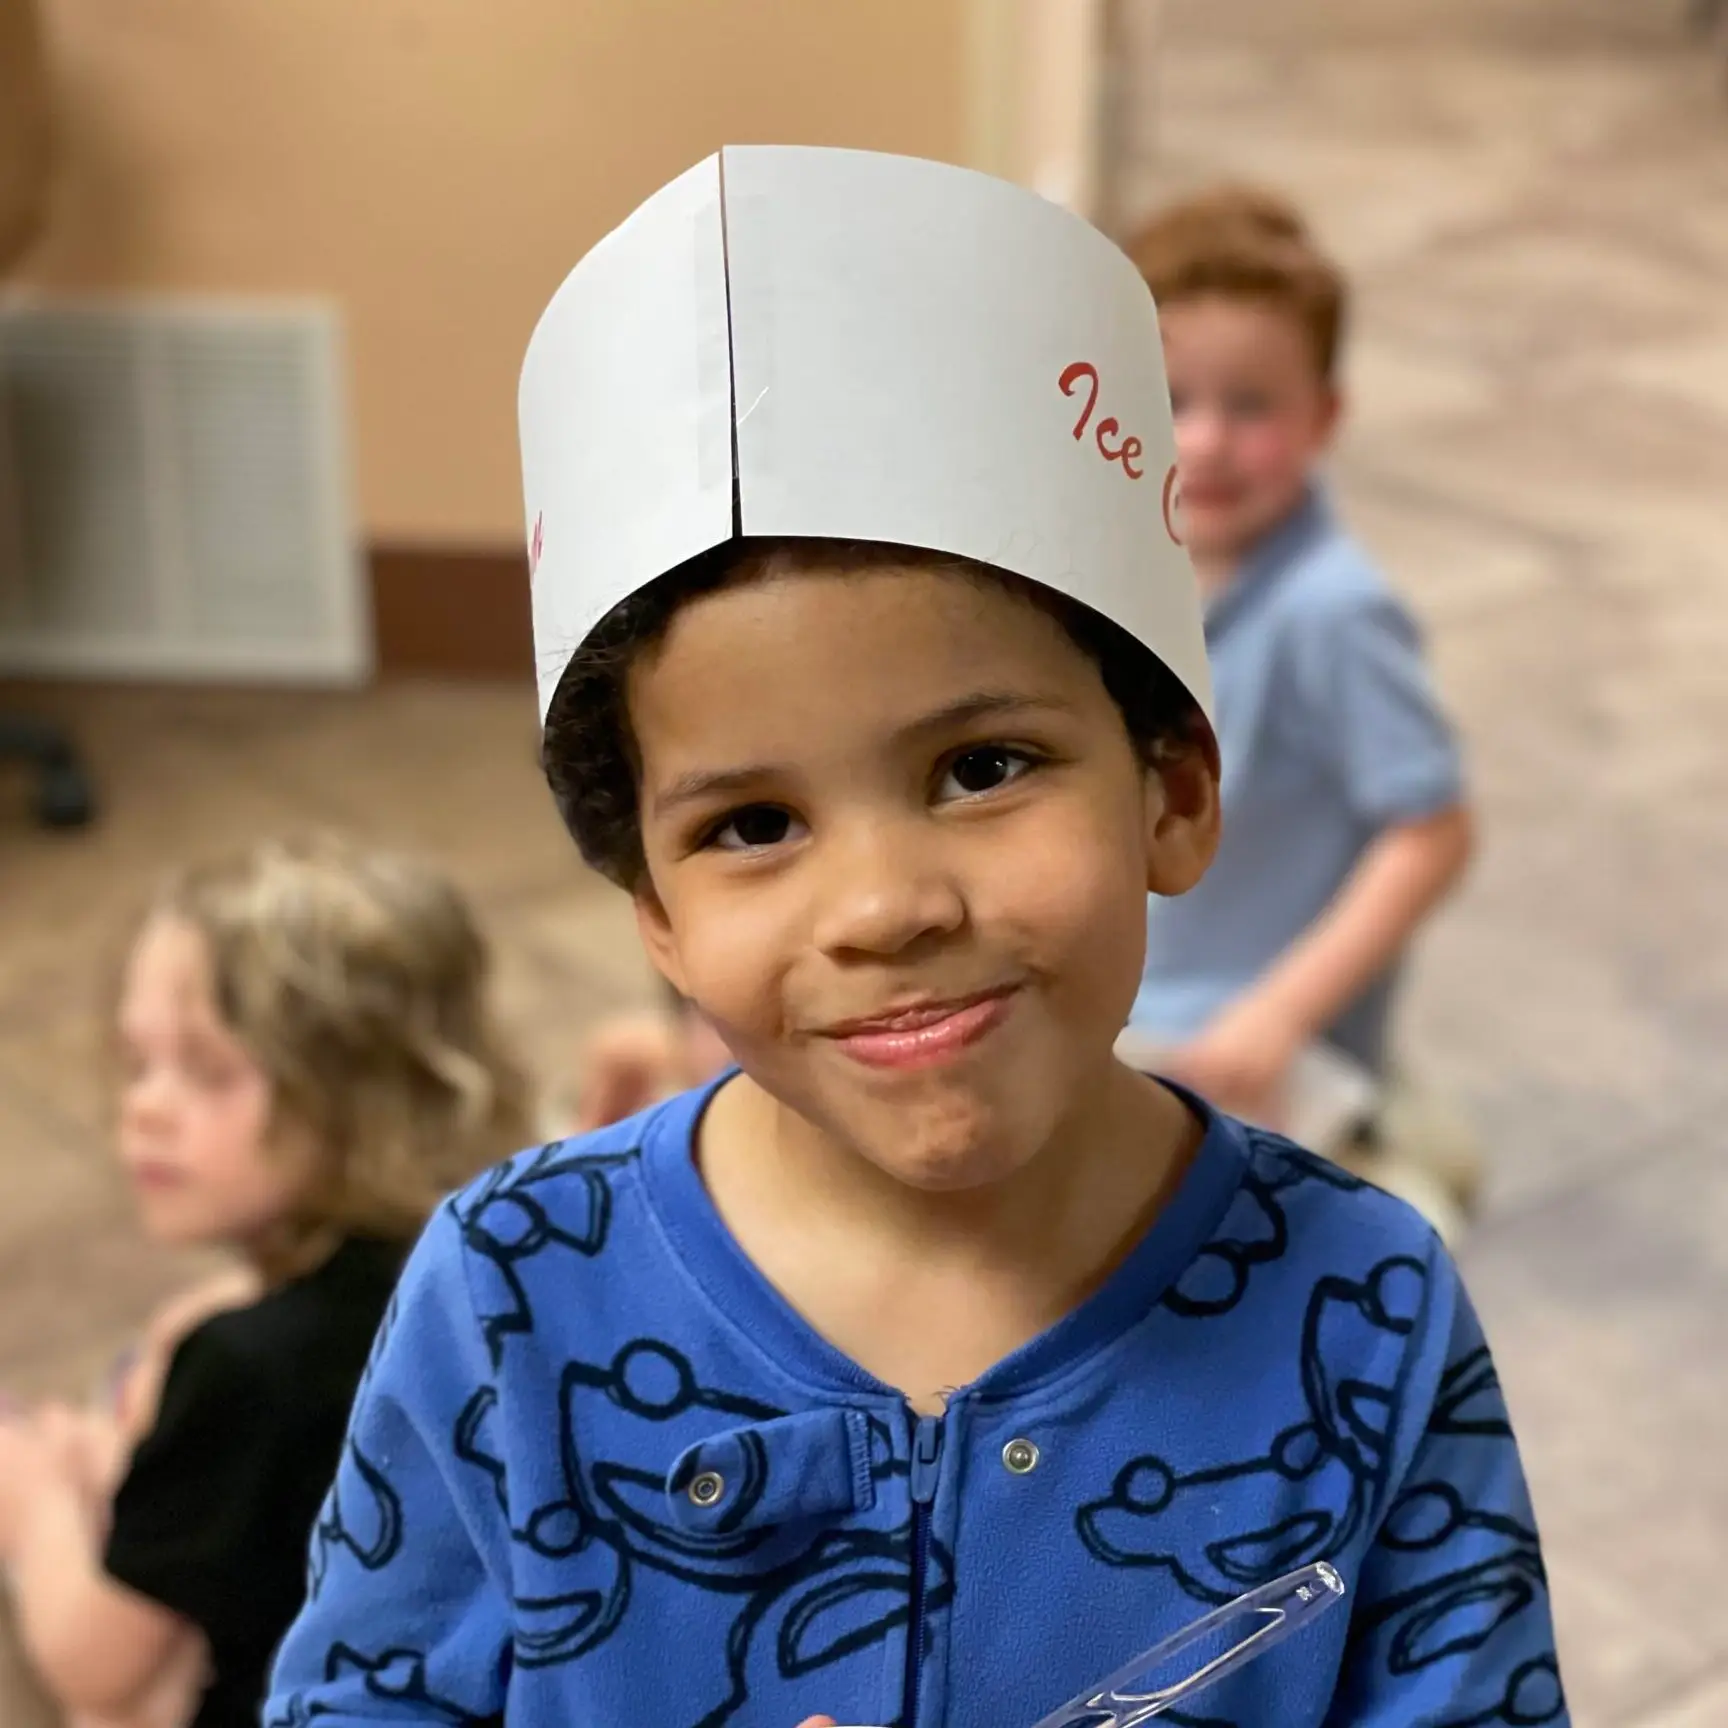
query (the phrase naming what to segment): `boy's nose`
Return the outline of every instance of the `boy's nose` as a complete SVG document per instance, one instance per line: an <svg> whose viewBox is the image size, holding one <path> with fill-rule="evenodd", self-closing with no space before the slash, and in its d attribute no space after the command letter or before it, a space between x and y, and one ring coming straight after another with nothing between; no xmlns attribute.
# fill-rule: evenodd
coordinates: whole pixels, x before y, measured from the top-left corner
<svg viewBox="0 0 1728 1728"><path fill-rule="evenodd" d="M1185 411L1175 426L1175 441L1179 463L1187 467L1218 455L1224 445L1227 434L1223 415L1209 409L1199 408Z"/></svg>
<svg viewBox="0 0 1728 1728"><path fill-rule="evenodd" d="M162 1075L152 1075L134 1080L124 1088L120 1101L120 1115L123 1123L149 1128L158 1128L169 1120L173 1113L173 1085Z"/></svg>
<svg viewBox="0 0 1728 1728"><path fill-rule="evenodd" d="M891 824L870 822L829 838L821 864L820 903L813 933L818 947L828 954L898 954L922 938L956 931L966 920L966 902L959 884L942 865L938 850L922 836Z"/></svg>

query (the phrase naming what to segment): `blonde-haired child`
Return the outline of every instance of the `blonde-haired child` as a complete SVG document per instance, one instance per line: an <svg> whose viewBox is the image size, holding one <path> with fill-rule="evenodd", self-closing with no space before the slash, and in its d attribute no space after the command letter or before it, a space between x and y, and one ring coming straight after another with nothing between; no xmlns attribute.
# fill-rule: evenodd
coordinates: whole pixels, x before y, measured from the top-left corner
<svg viewBox="0 0 1728 1728"><path fill-rule="evenodd" d="M166 1245L227 1247L236 1270L168 1307L152 1325L109 1413L49 1409L0 1421L0 1559L10 1570L24 1647L43 1685L70 1718L231 1728L255 1722L269 1659L304 1596L306 1545L336 1464L352 1399L407 1248L442 1195L531 1138L527 1081L497 1032L487 1003L488 949L461 895L437 873L410 860L319 838L266 845L183 873L153 902L131 945L118 1002L119 1152L147 1233Z"/></svg>

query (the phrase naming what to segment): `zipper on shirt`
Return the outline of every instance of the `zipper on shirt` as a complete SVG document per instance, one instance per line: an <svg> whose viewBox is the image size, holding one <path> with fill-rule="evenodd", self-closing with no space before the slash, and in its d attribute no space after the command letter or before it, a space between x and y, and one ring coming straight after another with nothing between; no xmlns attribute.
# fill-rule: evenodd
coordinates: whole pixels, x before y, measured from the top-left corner
<svg viewBox="0 0 1728 1728"><path fill-rule="evenodd" d="M926 1650L926 1603L932 1503L935 1497L943 1439L943 1423L940 1417L918 1417L914 1426L910 1466L911 1534L911 1564L905 1688L901 1728L915 1728L918 1710L921 1672Z"/></svg>

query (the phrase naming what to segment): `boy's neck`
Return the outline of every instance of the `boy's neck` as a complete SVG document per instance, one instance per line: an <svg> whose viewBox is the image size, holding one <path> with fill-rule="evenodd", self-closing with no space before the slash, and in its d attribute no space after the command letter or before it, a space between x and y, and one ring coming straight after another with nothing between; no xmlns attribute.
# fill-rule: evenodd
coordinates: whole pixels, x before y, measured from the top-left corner
<svg viewBox="0 0 1728 1728"><path fill-rule="evenodd" d="M1202 600L1212 600L1228 588L1240 567L1241 558L1227 553L1207 554L1196 552L1190 556Z"/></svg>
<svg viewBox="0 0 1728 1728"><path fill-rule="evenodd" d="M1228 589L1261 550L1282 533L1304 512L1314 494L1314 483L1310 480L1291 500L1288 507L1252 538L1237 543L1206 548L1189 544L1188 551L1203 600L1210 601Z"/></svg>
<svg viewBox="0 0 1728 1728"><path fill-rule="evenodd" d="M1038 1156L1009 1179L986 1189L931 1194L897 1181L856 1152L836 1145L742 1075L721 1089L707 1113L700 1135L699 1161L710 1196L741 1249L815 1330L874 1377L902 1390L916 1409L939 1410L945 1389L968 1384L1068 1314L1099 1287L1138 1243L1185 1173L1203 1134L1197 1120L1175 1095L1112 1062L1108 1077L1088 1092L1091 1102Z"/></svg>

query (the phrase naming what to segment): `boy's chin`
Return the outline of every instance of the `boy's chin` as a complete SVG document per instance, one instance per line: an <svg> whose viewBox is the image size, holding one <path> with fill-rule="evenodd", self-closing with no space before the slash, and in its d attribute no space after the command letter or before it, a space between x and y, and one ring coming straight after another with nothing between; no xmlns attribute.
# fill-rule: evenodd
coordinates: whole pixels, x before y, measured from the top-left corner
<svg viewBox="0 0 1728 1728"><path fill-rule="evenodd" d="M1215 513L1191 512L1185 522L1185 545L1191 557L1212 563L1233 562L1247 554L1287 519L1301 502L1301 491L1288 497L1281 491L1275 495L1258 495L1241 500L1235 507Z"/></svg>
<svg viewBox="0 0 1728 1728"><path fill-rule="evenodd" d="M966 1193L991 1188L1016 1175L1036 1154L1036 1144L1028 1141L1024 1125L1001 1108L949 1099L924 1110L869 1111L856 1125L854 1145L871 1163L909 1189L933 1195Z"/></svg>
<svg viewBox="0 0 1728 1728"><path fill-rule="evenodd" d="M147 1205L139 1209L138 1220L141 1233L155 1246L173 1250L201 1249L220 1237L211 1230L201 1218L167 1207L151 1207Z"/></svg>
<svg viewBox="0 0 1728 1728"><path fill-rule="evenodd" d="M1231 563L1252 546L1261 536L1252 518L1232 514L1200 523L1191 521L1183 544L1191 557L1209 563Z"/></svg>

